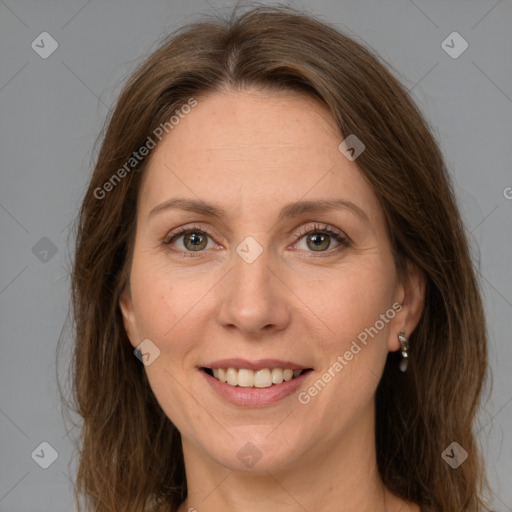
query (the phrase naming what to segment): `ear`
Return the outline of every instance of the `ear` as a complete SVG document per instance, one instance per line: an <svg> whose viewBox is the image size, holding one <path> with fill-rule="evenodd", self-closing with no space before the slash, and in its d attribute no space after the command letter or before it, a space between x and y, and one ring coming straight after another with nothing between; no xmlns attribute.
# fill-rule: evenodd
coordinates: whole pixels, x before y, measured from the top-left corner
<svg viewBox="0 0 512 512"><path fill-rule="evenodd" d="M135 348L140 344L136 318L133 306L130 289L129 285L126 285L120 297L119 304L123 319L123 323L128 337L132 346Z"/></svg>
<svg viewBox="0 0 512 512"><path fill-rule="evenodd" d="M400 349L400 343L398 339L398 331L404 330L408 338L418 325L422 314L425 300L426 278L424 272L408 260L404 275L397 289L395 296L397 301L402 307L395 317L391 326L391 330L388 342L389 351L395 351Z"/></svg>

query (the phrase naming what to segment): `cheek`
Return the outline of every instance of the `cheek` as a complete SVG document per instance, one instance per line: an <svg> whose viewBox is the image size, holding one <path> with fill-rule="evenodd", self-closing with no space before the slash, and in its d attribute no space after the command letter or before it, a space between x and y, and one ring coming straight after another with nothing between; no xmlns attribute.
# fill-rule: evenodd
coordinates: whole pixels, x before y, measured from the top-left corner
<svg viewBox="0 0 512 512"><path fill-rule="evenodd" d="M187 426L195 423L199 415L196 402L191 401L188 386L190 375L190 355L194 348L194 340L200 339L200 331L203 327L196 322L199 301L204 292L197 286L188 284L183 280L177 279L161 269L154 268L144 262L138 263L134 261L132 269L132 296L141 340L150 339L158 348L160 352L158 357L152 364L145 367L149 383L155 397L167 416L180 431L187 431Z"/></svg>
<svg viewBox="0 0 512 512"><path fill-rule="evenodd" d="M383 272L379 275L369 272L360 274L353 272L325 287L322 294L311 296L312 308L321 312L319 315L328 327L328 334L318 336L315 341L321 360L316 377L301 396L302 404L306 402L315 412L304 420L313 429L317 417L323 417L326 423L342 426L361 415L373 398L385 364L388 351L387 344L391 321L396 314L392 307L392 283Z"/></svg>
<svg viewBox="0 0 512 512"><path fill-rule="evenodd" d="M175 370L177 365L181 365L187 345L183 329L186 324L187 314L193 307L193 298L186 288L174 283L173 279L160 269L153 268L144 261L138 262L134 260L131 277L131 285L133 305L140 339L149 339L157 346L160 351L158 364L146 367L149 377L156 371L157 366Z"/></svg>
<svg viewBox="0 0 512 512"><path fill-rule="evenodd" d="M316 336L315 343L322 360L317 373L317 379L302 397L304 401L310 399L319 415L324 415L332 421L340 421L339 410L345 411L343 415L347 420L361 413L373 397L385 363L388 351L387 343L392 319L396 314L393 308L394 272L380 260L373 259L372 264L355 266L324 281L308 299L312 310L320 312L319 316L324 324L323 328L324 334Z"/></svg>
<svg viewBox="0 0 512 512"><path fill-rule="evenodd" d="M194 280L185 279L177 273L169 271L169 266L164 263L160 257L153 257L146 255L141 251L141 255L134 259L131 271L131 285L133 301L139 327L141 334L151 339L151 336L164 343L167 338L174 338L173 334L179 327L185 317L194 309L201 297L202 286Z"/></svg>
<svg viewBox="0 0 512 512"><path fill-rule="evenodd" d="M329 276L321 281L315 280L314 288L303 287L297 294L305 297L304 301L311 310L316 313L319 319L318 323L325 332L324 336L319 338L326 353L332 354L332 350L341 351L361 334L374 327L377 321L378 336L384 338L389 328L389 322L380 321L381 315L385 315L392 307L394 286L393 273L390 269L376 262L371 266L353 267ZM388 315L385 320L389 320L393 317Z"/></svg>

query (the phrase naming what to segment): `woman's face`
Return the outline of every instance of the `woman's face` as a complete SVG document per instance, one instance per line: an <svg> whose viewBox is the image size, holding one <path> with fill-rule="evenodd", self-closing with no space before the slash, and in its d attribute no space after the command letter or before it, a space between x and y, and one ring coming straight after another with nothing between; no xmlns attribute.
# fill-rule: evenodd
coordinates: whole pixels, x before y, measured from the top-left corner
<svg viewBox="0 0 512 512"><path fill-rule="evenodd" d="M338 149L342 139L327 109L311 99L295 93L225 92L201 98L153 151L140 193L134 251L129 284L121 300L124 323L134 348L144 340L143 352L149 352L145 369L152 389L164 412L181 432L185 453L233 468L261 471L281 469L315 462L334 450L350 450L362 443L372 442L374 395L389 351L399 349L398 331L412 331L418 318L403 301L408 289L398 280L385 221L376 197L355 164ZM289 381L290 370L308 370Z"/></svg>

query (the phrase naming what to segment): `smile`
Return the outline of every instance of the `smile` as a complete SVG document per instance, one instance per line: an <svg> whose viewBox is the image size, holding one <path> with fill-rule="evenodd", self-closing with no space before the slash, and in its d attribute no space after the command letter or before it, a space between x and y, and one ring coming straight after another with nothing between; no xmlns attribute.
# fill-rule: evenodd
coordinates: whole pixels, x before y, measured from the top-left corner
<svg viewBox="0 0 512 512"><path fill-rule="evenodd" d="M290 381L298 377L307 370L301 369L294 370L290 368L263 368L255 370L243 368L239 369L231 368L204 368L204 371L219 381L234 387L237 386L247 388L266 388L277 385Z"/></svg>

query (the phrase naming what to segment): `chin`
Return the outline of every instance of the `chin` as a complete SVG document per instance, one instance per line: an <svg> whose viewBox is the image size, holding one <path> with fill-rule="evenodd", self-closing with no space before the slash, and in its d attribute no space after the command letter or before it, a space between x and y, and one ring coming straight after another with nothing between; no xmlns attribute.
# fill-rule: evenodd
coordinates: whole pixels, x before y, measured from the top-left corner
<svg viewBox="0 0 512 512"><path fill-rule="evenodd" d="M270 472L277 472L288 468L300 456L297 447L304 448L303 439L298 434L291 439L283 424L282 433L278 434L267 427L261 427L249 426L245 429L240 427L234 437L225 436L228 442L222 445L213 443L204 449L218 464L235 471L246 471L255 474Z"/></svg>

